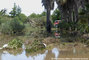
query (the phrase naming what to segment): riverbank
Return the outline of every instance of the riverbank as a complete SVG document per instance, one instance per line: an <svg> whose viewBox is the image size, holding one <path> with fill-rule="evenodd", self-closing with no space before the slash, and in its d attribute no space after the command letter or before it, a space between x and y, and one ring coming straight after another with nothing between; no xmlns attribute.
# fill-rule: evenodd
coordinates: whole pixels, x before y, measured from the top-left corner
<svg viewBox="0 0 89 60"><path fill-rule="evenodd" d="M73 43L73 42L61 42L62 39L58 38L59 39L52 37L37 37L25 36L16 36L4 35L0 35L0 47L4 45L5 44L6 44L11 40L15 38L17 38L23 41L24 43L24 44L28 45L32 43L34 40L38 40L48 45L54 43L64 44L65 45L67 43ZM74 42L74 44L75 43L77 42ZM80 41L79 42L80 44Z"/></svg>

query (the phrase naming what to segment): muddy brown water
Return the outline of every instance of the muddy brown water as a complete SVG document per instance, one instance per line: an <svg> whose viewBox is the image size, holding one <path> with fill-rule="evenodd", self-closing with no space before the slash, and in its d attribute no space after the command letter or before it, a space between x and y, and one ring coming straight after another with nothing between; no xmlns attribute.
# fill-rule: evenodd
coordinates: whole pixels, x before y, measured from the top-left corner
<svg viewBox="0 0 89 60"><path fill-rule="evenodd" d="M14 50L9 51L5 50L1 51L3 50L0 50L0 60L89 60L89 48L84 47L86 48L84 48L80 47L82 48L78 48L74 47L70 49L67 49L67 50L56 47L55 47L50 50L48 50L36 52L33 54L29 52L30 53L26 52L23 48L23 50L19 50L13 51ZM6 36L8 38L7 41L5 37L4 39L5 36L4 36L0 38L0 47L5 43L7 43L9 39L11 39L15 38L13 37L10 38ZM6 41L2 41L5 40L6 40ZM75 58L77 59L72 59ZM67 59L68 58L70 59Z"/></svg>
<svg viewBox="0 0 89 60"><path fill-rule="evenodd" d="M89 49L87 48L78 48L74 47L70 49L66 50L64 48L64 50L57 47L55 47L50 50L41 51L34 54L30 53L28 53L23 49L22 51L16 52L18 51L14 52L16 51L9 52L4 50L2 51L0 51L0 60L68 60L69 57L69 60L73 60L71 59L76 58L75 60L89 60Z"/></svg>

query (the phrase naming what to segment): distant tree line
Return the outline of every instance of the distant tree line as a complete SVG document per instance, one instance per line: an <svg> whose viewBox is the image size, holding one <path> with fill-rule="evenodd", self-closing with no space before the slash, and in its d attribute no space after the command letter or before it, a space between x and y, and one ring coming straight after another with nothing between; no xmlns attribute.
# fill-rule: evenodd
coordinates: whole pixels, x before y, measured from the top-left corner
<svg viewBox="0 0 89 60"><path fill-rule="evenodd" d="M45 28L46 23L45 25L45 17L46 19L45 15L46 17L46 12L43 11L41 14L32 13L31 15L27 16L21 12L21 10L20 6L17 6L15 2L14 5L12 9L9 13L8 15L7 13L7 9L2 9L0 12L0 33L12 35L17 35L21 34L28 31L25 31L26 29L27 28L33 27L36 28ZM30 26L27 26L28 25ZM31 29L30 28L30 30L31 30Z"/></svg>

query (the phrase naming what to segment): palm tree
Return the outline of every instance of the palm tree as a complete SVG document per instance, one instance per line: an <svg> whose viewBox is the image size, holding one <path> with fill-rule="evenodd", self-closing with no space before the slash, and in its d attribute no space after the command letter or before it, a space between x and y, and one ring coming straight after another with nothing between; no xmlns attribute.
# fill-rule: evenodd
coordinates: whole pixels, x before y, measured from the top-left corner
<svg viewBox="0 0 89 60"><path fill-rule="evenodd" d="M79 19L80 25L83 27L79 28L84 30L83 31L86 33L89 29L89 1L86 0L85 7L86 9L85 10L81 9L80 9L79 14L79 18L80 20ZM82 25L83 25L84 26L82 26Z"/></svg>
<svg viewBox="0 0 89 60"><path fill-rule="evenodd" d="M69 31L70 29L73 33L73 35L74 35L76 31L77 33L77 24L79 19L77 18L79 17L78 14L78 10L80 7L80 6L84 9L85 9L84 5L85 7L84 2L86 0L56 0L57 6L58 4L58 9L60 10L61 18L61 20L65 20L64 21L69 24L73 22L75 24L71 24L73 25L73 27L69 26L68 29ZM60 28L60 30L61 30L61 29ZM73 32L73 31L74 31L75 32Z"/></svg>
<svg viewBox="0 0 89 60"><path fill-rule="evenodd" d="M42 3L46 10L47 14L47 20L46 24L47 22L46 28L48 33L51 33L51 25L50 16L50 12L54 7L54 0L42 0Z"/></svg>
<svg viewBox="0 0 89 60"><path fill-rule="evenodd" d="M64 20L68 22L77 22L78 20L78 9L81 5L83 8L84 4L83 0L56 0L56 2L60 11L62 20ZM81 4L81 2L82 2L82 3Z"/></svg>

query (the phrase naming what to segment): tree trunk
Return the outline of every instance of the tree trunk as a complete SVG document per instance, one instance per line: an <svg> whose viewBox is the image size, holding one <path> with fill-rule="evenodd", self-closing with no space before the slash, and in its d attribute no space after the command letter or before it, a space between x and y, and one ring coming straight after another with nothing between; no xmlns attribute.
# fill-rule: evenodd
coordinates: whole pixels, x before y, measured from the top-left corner
<svg viewBox="0 0 89 60"><path fill-rule="evenodd" d="M46 24L47 22L46 27L46 29L48 33L51 33L51 26L50 15L50 9L48 7L47 12L47 19Z"/></svg>

